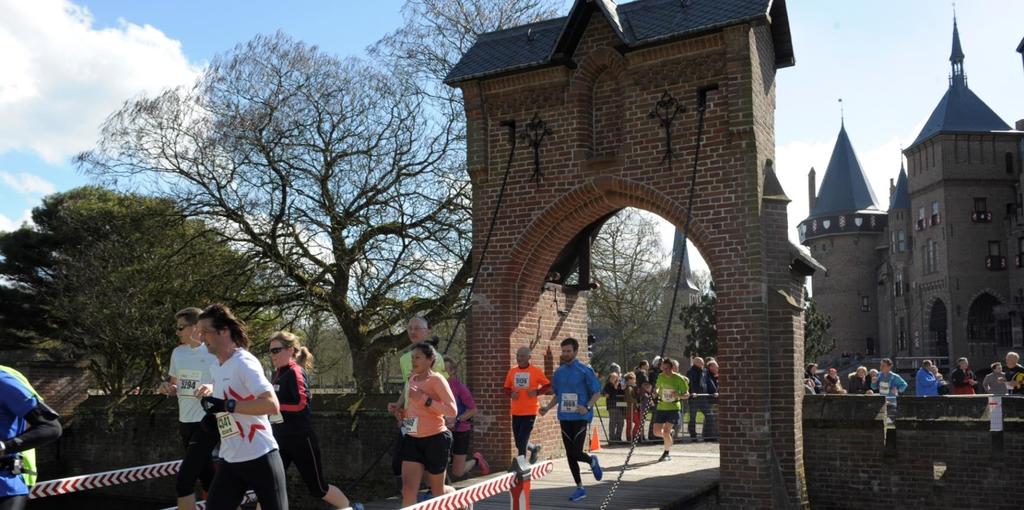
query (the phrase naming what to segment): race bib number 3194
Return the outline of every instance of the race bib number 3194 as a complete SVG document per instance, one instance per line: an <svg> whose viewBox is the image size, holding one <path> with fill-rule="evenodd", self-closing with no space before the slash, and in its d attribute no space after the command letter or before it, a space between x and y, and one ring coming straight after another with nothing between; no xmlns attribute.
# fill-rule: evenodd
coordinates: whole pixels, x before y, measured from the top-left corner
<svg viewBox="0 0 1024 510"><path fill-rule="evenodd" d="M200 384L202 376L202 372L198 370L180 370L179 372L177 384L177 393L182 396L186 396L190 397L195 396L195 392Z"/></svg>

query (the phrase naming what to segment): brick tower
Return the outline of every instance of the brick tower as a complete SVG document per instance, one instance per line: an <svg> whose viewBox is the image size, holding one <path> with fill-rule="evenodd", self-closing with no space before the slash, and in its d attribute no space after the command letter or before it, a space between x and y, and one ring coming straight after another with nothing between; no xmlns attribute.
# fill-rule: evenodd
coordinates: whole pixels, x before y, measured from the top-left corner
<svg viewBox="0 0 1024 510"><path fill-rule="evenodd" d="M842 124L818 194L814 196L813 168L809 177L809 201L813 206L808 217L798 227L801 240L812 252L812 256L826 267L827 271L814 277L812 282L813 296L821 312L832 316L832 331L836 340L836 352L878 353L878 339L877 290L873 275L880 260L876 247L887 222L887 213L880 208L861 167L845 128Z"/></svg>
<svg viewBox="0 0 1024 510"><path fill-rule="evenodd" d="M717 293L719 361L721 365L721 502L727 508L806 507L801 436L802 280L816 264L787 241L786 197L773 172L774 145L775 71L794 63L784 0L640 0L619 6L608 0L576 0L568 16L480 36L445 80L462 91L467 117L468 170L473 187L474 259L479 261L493 215L497 220L476 288L468 329L467 368L482 417L476 425L485 453L496 458L509 458L513 451L507 401L501 394L502 375L513 362L517 347L533 346L534 364L553 371L560 340L568 336L586 339L586 298L589 282L589 243L604 220L622 208L635 207L656 213L680 228L686 225L690 169L699 162L689 237L709 264ZM550 453L562 451L555 418L540 418L534 435Z"/></svg>

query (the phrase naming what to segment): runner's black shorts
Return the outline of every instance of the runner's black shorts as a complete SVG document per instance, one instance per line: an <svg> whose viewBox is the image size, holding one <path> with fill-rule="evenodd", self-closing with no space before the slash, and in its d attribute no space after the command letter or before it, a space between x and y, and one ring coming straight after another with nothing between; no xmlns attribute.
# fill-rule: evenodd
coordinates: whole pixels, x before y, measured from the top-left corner
<svg viewBox="0 0 1024 510"><path fill-rule="evenodd" d="M452 451L452 455L467 455L469 450L472 436L472 430L466 431L452 431L453 438Z"/></svg>
<svg viewBox="0 0 1024 510"><path fill-rule="evenodd" d="M679 410L656 410L654 414L652 422L655 424L666 423L670 423L674 425L678 425L679 415Z"/></svg>
<svg viewBox="0 0 1024 510"><path fill-rule="evenodd" d="M410 435L403 435L400 455L402 462L412 462L422 464L427 472L431 474L440 474L446 471L452 448L453 437L450 431L446 430L443 432L435 435L424 437L414 437Z"/></svg>

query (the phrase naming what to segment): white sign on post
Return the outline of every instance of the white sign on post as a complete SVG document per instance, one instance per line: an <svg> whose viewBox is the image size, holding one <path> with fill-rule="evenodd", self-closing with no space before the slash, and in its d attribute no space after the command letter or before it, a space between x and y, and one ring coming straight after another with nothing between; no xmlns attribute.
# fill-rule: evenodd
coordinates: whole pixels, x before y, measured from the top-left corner
<svg viewBox="0 0 1024 510"><path fill-rule="evenodd" d="M995 432L999 432L1003 431L1003 423L1002 398L1003 397L993 396L988 397L988 402L990 413L990 431Z"/></svg>

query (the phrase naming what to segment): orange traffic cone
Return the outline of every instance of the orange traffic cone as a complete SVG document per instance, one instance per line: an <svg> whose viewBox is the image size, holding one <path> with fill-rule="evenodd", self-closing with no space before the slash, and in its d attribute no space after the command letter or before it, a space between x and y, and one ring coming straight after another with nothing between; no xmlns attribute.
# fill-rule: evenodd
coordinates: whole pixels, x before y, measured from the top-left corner
<svg viewBox="0 0 1024 510"><path fill-rule="evenodd" d="M600 450L600 442L596 425L593 428L589 451L592 453Z"/></svg>

